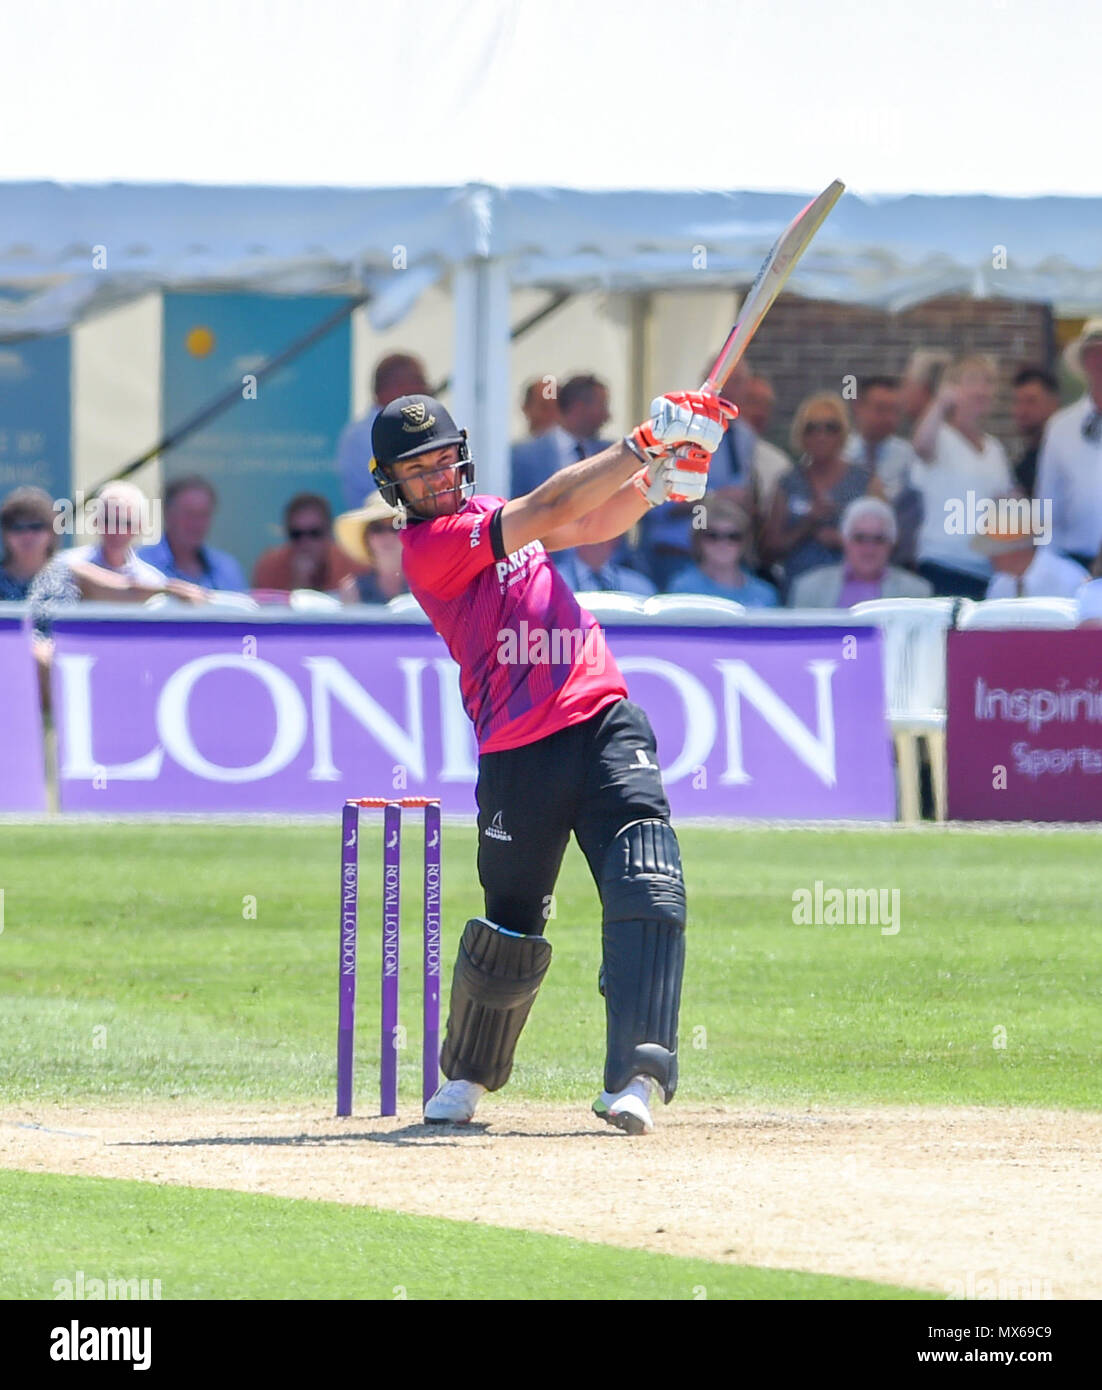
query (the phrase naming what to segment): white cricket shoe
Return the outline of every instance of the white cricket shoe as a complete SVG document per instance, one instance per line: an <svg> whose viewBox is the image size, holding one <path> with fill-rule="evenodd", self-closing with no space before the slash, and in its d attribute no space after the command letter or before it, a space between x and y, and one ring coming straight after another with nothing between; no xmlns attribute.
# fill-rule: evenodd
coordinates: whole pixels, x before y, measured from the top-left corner
<svg viewBox="0 0 1102 1390"><path fill-rule="evenodd" d="M612 1093L603 1090L593 1106L593 1112L608 1123L631 1135L653 1133L654 1125L650 1110L651 1101L657 1089L656 1082L649 1076L640 1074L633 1077L627 1088L617 1093Z"/></svg>
<svg viewBox="0 0 1102 1390"><path fill-rule="evenodd" d="M428 1123L467 1123L472 1119L479 1100L487 1088L481 1084L463 1080L450 1080L443 1083L427 1103L424 1110L424 1120Z"/></svg>

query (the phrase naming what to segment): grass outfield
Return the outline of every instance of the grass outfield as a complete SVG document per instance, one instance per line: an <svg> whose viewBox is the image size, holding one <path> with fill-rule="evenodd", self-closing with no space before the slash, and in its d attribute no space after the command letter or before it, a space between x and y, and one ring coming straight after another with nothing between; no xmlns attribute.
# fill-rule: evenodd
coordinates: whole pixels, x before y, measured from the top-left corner
<svg viewBox="0 0 1102 1390"><path fill-rule="evenodd" d="M585 1300L746 1299L907 1299L935 1297L860 1280L739 1266L598 1245L573 1239L319 1202L102 1179L0 1172L0 1299L59 1297L56 1280L99 1279L134 1279L159 1280L162 1299L581 1299Z"/></svg>
<svg viewBox="0 0 1102 1390"><path fill-rule="evenodd" d="M898 832L686 829L682 834L690 903L690 944L682 1013L682 1091L687 1100L744 1103L912 1102L1096 1108L1097 1092L1097 837L1078 833L907 834ZM339 831L333 826L117 825L4 826L0 831L0 885L5 893L0 943L0 1100L234 1099L331 1103L334 1081ZM510 1095L588 1103L600 1083L604 1008L595 988L599 951L598 903L583 860L572 846L559 884L552 969L521 1044ZM365 829L361 851L361 993L358 1094L368 1098L376 1087L379 837ZM792 894L818 880L828 886L899 889L902 928L891 936L872 926L793 925ZM417 1093L419 851L416 834L406 833L402 1018L411 1031L401 1079L406 1096ZM445 956L449 969L462 922L482 909L474 872L474 828L445 827Z"/></svg>

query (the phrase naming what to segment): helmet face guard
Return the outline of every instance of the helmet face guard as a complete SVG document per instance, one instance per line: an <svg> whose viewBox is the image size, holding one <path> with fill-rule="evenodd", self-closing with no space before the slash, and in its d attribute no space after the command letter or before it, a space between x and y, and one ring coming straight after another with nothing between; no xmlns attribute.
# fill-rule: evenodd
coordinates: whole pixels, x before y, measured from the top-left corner
<svg viewBox="0 0 1102 1390"><path fill-rule="evenodd" d="M459 430L449 413L440 402L426 395L409 395L388 403L378 414L372 427L373 457L370 464L372 475L385 501L412 519L431 520L439 513L420 511L402 495L401 484L396 475L396 465L405 460L454 445L458 448L458 462L441 467L440 472L455 468L455 481L449 486L430 493L430 497L453 495L456 500L455 512L461 511L474 493L475 471L468 444L466 430ZM421 477L432 477L430 472Z"/></svg>

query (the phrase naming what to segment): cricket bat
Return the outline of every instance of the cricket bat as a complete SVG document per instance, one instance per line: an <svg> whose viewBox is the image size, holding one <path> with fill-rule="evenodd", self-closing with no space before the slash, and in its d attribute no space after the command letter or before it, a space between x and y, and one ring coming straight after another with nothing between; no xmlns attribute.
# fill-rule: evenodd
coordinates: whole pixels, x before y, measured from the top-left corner
<svg viewBox="0 0 1102 1390"><path fill-rule="evenodd" d="M719 395L735 367L744 355L752 338L807 247L844 191L844 184L837 179L800 212L776 241L762 265L743 302L739 316L712 367L701 390Z"/></svg>

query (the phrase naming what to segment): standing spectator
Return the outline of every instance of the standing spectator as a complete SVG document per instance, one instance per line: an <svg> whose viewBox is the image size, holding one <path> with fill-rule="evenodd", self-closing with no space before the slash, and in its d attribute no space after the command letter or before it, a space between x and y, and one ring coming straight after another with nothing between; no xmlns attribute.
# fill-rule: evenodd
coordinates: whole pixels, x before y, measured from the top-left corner
<svg viewBox="0 0 1102 1390"><path fill-rule="evenodd" d="M1025 496L1033 497L1035 489L1038 458L1045 427L1050 417L1058 410L1060 403L1059 384L1055 375L1042 367L1026 366L1017 373L1013 381L1012 414L1015 426L1024 444L1023 452L1013 466L1016 481Z"/></svg>
<svg viewBox="0 0 1102 1390"><path fill-rule="evenodd" d="M881 598L930 597L932 590L929 583L906 570L888 563L897 539L897 525L893 508L875 496L863 496L850 503L842 517L843 558L840 564L815 568L806 572L797 579L789 592L788 605L794 608L848 608L857 603Z"/></svg>
<svg viewBox="0 0 1102 1390"><path fill-rule="evenodd" d="M608 443L600 437L600 431L609 419L609 399L607 386L592 374L573 376L559 389L558 400L560 421L538 437L515 445L511 457L511 497L520 497L532 491L564 466L581 460L601 451Z"/></svg>
<svg viewBox="0 0 1102 1390"><path fill-rule="evenodd" d="M757 439L752 465L755 509L760 516L768 515L779 479L794 466L788 454L770 442L766 436L775 405L775 394L769 381L764 376L752 375L746 389L740 411L741 416L755 432Z"/></svg>
<svg viewBox="0 0 1102 1390"><path fill-rule="evenodd" d="M612 591L630 593L645 597L655 594L655 586L648 578L627 566L616 563L613 558L623 537L586 545L581 545L553 554L553 562L573 592Z"/></svg>
<svg viewBox="0 0 1102 1390"><path fill-rule="evenodd" d="M57 548L58 538L54 530L54 508L48 493L38 487L22 486L9 493L0 507L0 601L20 601L26 599L35 576L45 567Z"/></svg>
<svg viewBox="0 0 1102 1390"><path fill-rule="evenodd" d="M1102 544L1102 318L1089 319L1077 339L1066 349L1065 360L1070 370L1087 384L1087 390L1076 402L1052 415L1045 428L1038 461L1036 495L1051 504L1054 545L1086 568L1090 566Z"/></svg>
<svg viewBox="0 0 1102 1390"><path fill-rule="evenodd" d="M778 596L774 586L752 574L743 563L743 550L749 535L749 517L740 506L721 493L709 493L702 499L704 526L694 528L691 535L692 562L675 575L670 585L671 593L704 595L728 599L750 607L773 607L778 605Z"/></svg>
<svg viewBox="0 0 1102 1390"><path fill-rule="evenodd" d="M331 511L326 500L319 495L302 492L291 499L283 510L287 544L267 550L257 560L253 576L253 588L258 589L284 591L308 589L324 592L337 592L343 580L356 573L356 568L333 540Z"/></svg>
<svg viewBox="0 0 1102 1390"><path fill-rule="evenodd" d="M1013 525L1004 532L978 534L972 538L973 548L990 558L994 573L985 592L987 600L1014 597L1074 597L1090 576L1082 566L1056 552L1051 544L1036 545L1036 537L1027 526Z"/></svg>
<svg viewBox="0 0 1102 1390"><path fill-rule="evenodd" d="M248 587L238 561L232 555L205 545L217 504L217 496L210 482L199 474L173 479L165 488L163 497L164 515L163 537L159 542L142 547L138 553L140 558L151 564L166 576L192 582L207 590L243 592Z"/></svg>
<svg viewBox="0 0 1102 1390"><path fill-rule="evenodd" d="M334 522L334 536L339 547L353 563L363 568L364 572L346 577L339 586L341 599L347 603L384 604L401 594L409 592L401 564L401 516L377 492L365 499L363 507L337 517Z"/></svg>
<svg viewBox="0 0 1102 1390"><path fill-rule="evenodd" d="M895 511L897 536L894 558L897 564L914 565L915 547L922 516L922 497L910 480L918 460L912 444L897 434L902 418L901 388L897 379L889 376L868 376L860 379L854 405L854 430L847 441L844 455L849 462L862 464L880 481L885 499Z"/></svg>
<svg viewBox="0 0 1102 1390"><path fill-rule="evenodd" d="M528 425L529 437L535 439L545 434L554 426L561 423L561 415L553 377L546 375L528 383L522 395L522 409Z"/></svg>
<svg viewBox="0 0 1102 1390"><path fill-rule="evenodd" d="M844 452L850 422L844 402L835 394L824 392L811 395L799 405L791 430L791 445L799 457L799 466L781 478L763 536L765 559L784 568L785 591L799 575L813 568L836 563L841 558L843 545L838 521L847 504L868 492L882 497L881 486L866 467L845 461Z"/></svg>
<svg viewBox="0 0 1102 1390"><path fill-rule="evenodd" d="M965 356L948 368L937 394L918 423L912 440L920 460L914 478L923 498L924 515L918 541L918 572L932 584L935 595L983 599L991 574L990 562L973 548L967 529L958 519L978 515L978 509L1011 490L1012 479L1005 449L982 428L994 404L997 382L995 365L984 356Z"/></svg>
<svg viewBox="0 0 1102 1390"><path fill-rule="evenodd" d="M369 464L372 456L371 428L380 409L402 395L427 393L429 388L423 364L416 356L400 352L385 356L376 364L373 381L373 404L366 416L347 425L341 435L338 445L337 468L345 504L350 509L358 507L364 496L375 489Z"/></svg>
<svg viewBox="0 0 1102 1390"><path fill-rule="evenodd" d="M913 352L904 370L901 382L901 405L904 418L912 429L929 407L938 391L944 373L952 362L952 353L937 349L920 349Z"/></svg>
<svg viewBox="0 0 1102 1390"><path fill-rule="evenodd" d="M135 538L146 531L148 502L141 490L132 484L118 481L106 484L89 505L90 526L99 537L96 542L61 552L57 558L64 566L91 565L124 577L153 591L161 591L167 578L159 569L139 557L134 545Z"/></svg>

